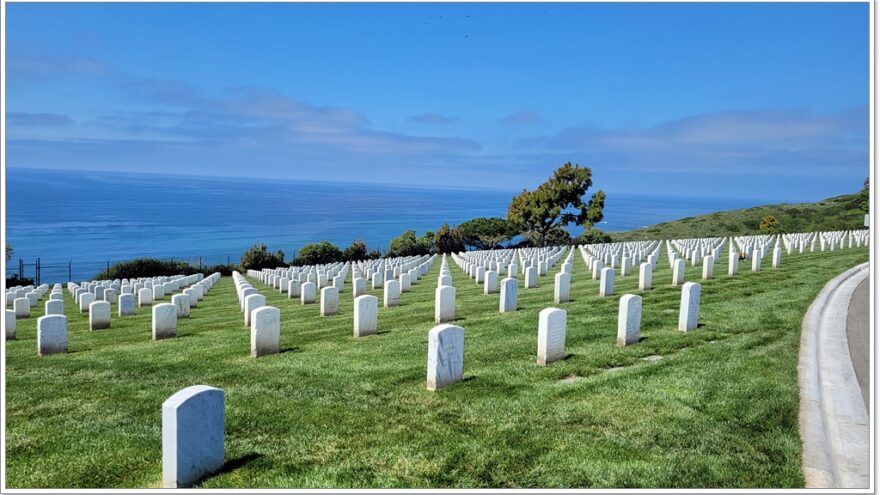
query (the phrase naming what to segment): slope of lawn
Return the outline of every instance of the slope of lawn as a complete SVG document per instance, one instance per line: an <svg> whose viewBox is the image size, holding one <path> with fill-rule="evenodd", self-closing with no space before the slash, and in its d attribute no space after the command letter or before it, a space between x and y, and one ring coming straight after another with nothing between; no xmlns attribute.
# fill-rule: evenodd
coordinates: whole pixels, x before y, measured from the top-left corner
<svg viewBox="0 0 880 495"><path fill-rule="evenodd" d="M779 221L779 229L783 232L807 232L864 229L864 213L862 209L867 200L867 189L862 192L825 199L814 203L774 204L741 209L716 212L710 214L688 217L629 231L609 233L615 242L636 240L673 239L701 237L716 237L736 235L761 235L760 226L762 219L771 215Z"/></svg>
<svg viewBox="0 0 880 495"><path fill-rule="evenodd" d="M30 319L18 321L18 339L6 343L6 429L7 483L9 487L159 487L161 478L161 404L171 394L193 384L210 384L226 391L226 467L200 485L209 487L802 487L796 370L801 319L808 305L828 279L869 258L867 248L784 255L782 269L751 273L744 262L738 277L726 276L726 256L715 266L716 278L704 283L699 329L685 335L676 330L680 289L673 286L665 252L654 275L655 289L643 293L642 342L626 348L615 347L619 295L637 292L638 274L617 278L617 295L602 299L579 254L575 253L571 301L560 306L568 311L567 359L542 368L535 365L538 311L552 305L554 267L533 290L520 290L520 310L513 314L498 314L498 294L487 295L450 261L457 293L457 324L465 328L465 380L437 393L425 390L427 332L433 326L433 298L440 262L402 300L402 307L379 310L379 335L356 340L352 336L352 298L348 279L337 316L320 318L318 304L304 306L252 281L282 313L282 353L253 360L231 278L224 277L179 327L177 339L150 341L150 310L141 307L133 318L113 317L111 330L89 332L86 315L77 313L65 289L71 352L47 357L36 356L35 324L44 302ZM700 267L687 266L687 281L700 278Z"/></svg>

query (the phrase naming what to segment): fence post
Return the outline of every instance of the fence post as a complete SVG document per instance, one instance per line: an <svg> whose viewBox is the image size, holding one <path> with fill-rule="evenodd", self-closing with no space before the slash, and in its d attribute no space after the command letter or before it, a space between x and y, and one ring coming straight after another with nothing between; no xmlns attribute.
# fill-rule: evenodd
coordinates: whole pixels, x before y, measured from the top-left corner
<svg viewBox="0 0 880 495"><path fill-rule="evenodd" d="M227 261L226 265L228 266L230 263L230 255L227 255Z"/></svg>
<svg viewBox="0 0 880 495"><path fill-rule="evenodd" d="M68 282L71 282L72 280L72 260L69 260L68 269Z"/></svg>
<svg viewBox="0 0 880 495"><path fill-rule="evenodd" d="M109 277L110 264L110 260L107 260L106 267L107 267L106 269Z"/></svg>
<svg viewBox="0 0 880 495"><path fill-rule="evenodd" d="M35 280L36 286L40 286L40 259L39 256L36 260L35 271Z"/></svg>
<svg viewBox="0 0 880 495"><path fill-rule="evenodd" d="M202 267L202 256L200 256L199 259L199 268L201 271Z"/></svg>
<svg viewBox="0 0 880 495"><path fill-rule="evenodd" d="M20 257L19 259L19 279L22 279L23 277L23 261Z"/></svg>

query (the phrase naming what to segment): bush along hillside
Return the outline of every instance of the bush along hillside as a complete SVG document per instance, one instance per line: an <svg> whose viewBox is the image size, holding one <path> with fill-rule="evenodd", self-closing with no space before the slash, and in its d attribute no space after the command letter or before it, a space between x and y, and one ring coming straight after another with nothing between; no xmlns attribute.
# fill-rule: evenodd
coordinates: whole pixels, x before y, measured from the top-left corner
<svg viewBox="0 0 880 495"><path fill-rule="evenodd" d="M236 265L219 265L198 267L186 262L162 260L151 258L140 258L114 264L109 269L101 272L94 277L98 280L127 279L135 278L180 275L189 275L200 273L207 275L218 271L225 276L229 276L233 270L239 270Z"/></svg>
<svg viewBox="0 0 880 495"><path fill-rule="evenodd" d="M796 232L851 230L864 228L864 217L868 208L868 189L864 189L858 193L830 198L814 203L781 204L760 206L684 218L639 229L611 234L614 241L706 237Z"/></svg>

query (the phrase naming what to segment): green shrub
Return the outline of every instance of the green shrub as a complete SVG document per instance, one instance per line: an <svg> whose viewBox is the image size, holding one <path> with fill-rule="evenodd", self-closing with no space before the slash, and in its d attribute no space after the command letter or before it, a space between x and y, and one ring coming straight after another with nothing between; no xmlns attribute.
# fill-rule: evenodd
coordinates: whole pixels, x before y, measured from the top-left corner
<svg viewBox="0 0 880 495"><path fill-rule="evenodd" d="M416 237L415 230L408 230L397 237L391 240L390 248L386 256L417 256L431 253L434 247L434 232L427 232L421 237Z"/></svg>
<svg viewBox="0 0 880 495"><path fill-rule="evenodd" d="M240 266L244 270L260 270L264 268L275 268L287 266L284 260L284 252L280 250L273 254L269 252L265 244L255 245L242 254Z"/></svg>
<svg viewBox="0 0 880 495"><path fill-rule="evenodd" d="M291 263L293 266L313 265L326 264L341 261L343 258L343 252L337 246L326 240L305 245Z"/></svg>
<svg viewBox="0 0 880 495"><path fill-rule="evenodd" d="M151 258L141 258L132 260L120 262L113 265L108 269L101 272L94 278L98 280L127 279L143 277L171 276L176 275L189 275L197 273L209 273L205 267L201 269L188 263L179 261L168 261Z"/></svg>
<svg viewBox="0 0 880 495"><path fill-rule="evenodd" d="M360 261L368 258L367 246L363 240L356 240L342 252L342 259L345 261Z"/></svg>
<svg viewBox="0 0 880 495"><path fill-rule="evenodd" d="M17 274L10 277L6 277L6 287L24 286L33 285L34 283L34 279L26 278L20 278Z"/></svg>

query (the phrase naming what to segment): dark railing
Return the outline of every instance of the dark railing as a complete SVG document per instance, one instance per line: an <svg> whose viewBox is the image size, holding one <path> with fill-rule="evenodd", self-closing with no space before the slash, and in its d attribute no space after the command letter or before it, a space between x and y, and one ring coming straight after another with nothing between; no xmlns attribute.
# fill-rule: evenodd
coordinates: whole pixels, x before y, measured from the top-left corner
<svg viewBox="0 0 880 495"><path fill-rule="evenodd" d="M149 258L172 262L177 261L187 263L200 269L205 266L228 264L232 261L238 262L238 257L234 258L230 255L223 255L205 256L200 255L196 256L163 257L145 256L140 256L124 259L88 260L48 261L42 261L40 257L29 260L18 258L17 263L12 260L6 264L6 278L17 276L22 279L33 279L35 286L44 283L57 283L90 280L103 271L108 270L115 264L139 258Z"/></svg>

